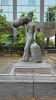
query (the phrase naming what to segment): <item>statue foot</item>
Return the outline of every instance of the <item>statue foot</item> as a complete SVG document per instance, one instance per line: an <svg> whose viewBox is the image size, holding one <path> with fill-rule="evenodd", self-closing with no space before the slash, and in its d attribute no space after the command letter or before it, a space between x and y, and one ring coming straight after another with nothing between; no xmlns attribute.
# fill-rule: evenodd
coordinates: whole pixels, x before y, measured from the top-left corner
<svg viewBox="0 0 56 100"><path fill-rule="evenodd" d="M24 62L28 62L28 60L23 58L22 58L20 59L19 60L19 61Z"/></svg>

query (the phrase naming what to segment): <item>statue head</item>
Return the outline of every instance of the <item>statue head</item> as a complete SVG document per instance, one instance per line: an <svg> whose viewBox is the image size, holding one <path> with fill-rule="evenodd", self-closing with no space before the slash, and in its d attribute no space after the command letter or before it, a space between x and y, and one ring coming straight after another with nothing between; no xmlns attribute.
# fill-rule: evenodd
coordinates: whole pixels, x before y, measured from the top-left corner
<svg viewBox="0 0 56 100"><path fill-rule="evenodd" d="M37 28L37 32L40 32L40 28Z"/></svg>
<svg viewBox="0 0 56 100"><path fill-rule="evenodd" d="M29 21L32 21L33 15L33 11L32 11L27 14L27 15L29 19Z"/></svg>

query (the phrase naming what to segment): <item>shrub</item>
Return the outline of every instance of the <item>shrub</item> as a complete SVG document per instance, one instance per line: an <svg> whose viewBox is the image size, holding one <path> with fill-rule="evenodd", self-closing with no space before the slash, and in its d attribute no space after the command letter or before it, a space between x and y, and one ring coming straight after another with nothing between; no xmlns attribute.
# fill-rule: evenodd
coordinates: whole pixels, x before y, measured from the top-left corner
<svg viewBox="0 0 56 100"><path fill-rule="evenodd" d="M41 45L42 43L43 45L43 33L41 32L36 32L35 40L37 44Z"/></svg>
<svg viewBox="0 0 56 100"><path fill-rule="evenodd" d="M6 20L6 16L4 15L3 14L3 10L1 8L0 13L0 45L4 45L12 43L11 42L7 35L11 33L6 29L10 26L10 23Z"/></svg>
<svg viewBox="0 0 56 100"><path fill-rule="evenodd" d="M23 28L21 28L17 30L17 41L12 44L15 45L16 45L20 47L24 47L25 45L25 29Z"/></svg>

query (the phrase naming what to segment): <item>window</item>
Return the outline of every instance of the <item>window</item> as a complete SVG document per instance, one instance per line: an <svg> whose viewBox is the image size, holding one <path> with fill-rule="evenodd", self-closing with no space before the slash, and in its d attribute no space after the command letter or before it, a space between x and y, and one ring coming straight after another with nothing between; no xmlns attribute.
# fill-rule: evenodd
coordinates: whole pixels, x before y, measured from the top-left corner
<svg viewBox="0 0 56 100"><path fill-rule="evenodd" d="M22 5L22 4L21 0L17 0L17 5Z"/></svg>
<svg viewBox="0 0 56 100"><path fill-rule="evenodd" d="M28 5L28 0L22 0L22 5Z"/></svg>
<svg viewBox="0 0 56 100"><path fill-rule="evenodd" d="M8 21L12 21L13 20L12 15L13 17L13 0L0 0L0 9L3 9L3 14L5 14Z"/></svg>
<svg viewBox="0 0 56 100"><path fill-rule="evenodd" d="M28 12L28 6L22 6L22 10L20 11L24 12Z"/></svg>
<svg viewBox="0 0 56 100"><path fill-rule="evenodd" d="M36 5L36 0L28 0L28 5Z"/></svg>
<svg viewBox="0 0 56 100"><path fill-rule="evenodd" d="M8 20L11 22L13 19L13 13L8 13Z"/></svg>
<svg viewBox="0 0 56 100"><path fill-rule="evenodd" d="M36 18L37 16L37 15L40 16L40 0L17 0L17 18L19 18L21 14L21 12L26 12L26 13L30 11L34 11L36 8ZM38 16L38 18L37 18L39 22L40 20L40 18Z"/></svg>
<svg viewBox="0 0 56 100"><path fill-rule="evenodd" d="M35 11L37 19L39 21L40 21L40 17L37 16L40 16L40 0L17 0L17 18L20 17L21 13L24 12L29 13L27 12L37 10ZM0 9L3 9L3 14L7 15L6 16L8 21L11 21L12 19L13 22L13 0L0 0ZM48 1L49 0L47 0L47 1ZM46 2L46 1L45 0L45 2ZM46 9L46 11L47 11L47 10ZM10 18L9 19L9 17L10 17ZM10 19L11 19L11 20L10 20Z"/></svg>
<svg viewBox="0 0 56 100"><path fill-rule="evenodd" d="M3 4L4 6L7 5L13 5L13 0L0 0L2 6Z"/></svg>
<svg viewBox="0 0 56 100"><path fill-rule="evenodd" d="M1 0L1 5L8 5L8 0Z"/></svg>
<svg viewBox="0 0 56 100"><path fill-rule="evenodd" d="M17 12L21 12L21 6L17 6Z"/></svg>
<svg viewBox="0 0 56 100"><path fill-rule="evenodd" d="M0 1L0 6L1 4L1 0Z"/></svg>
<svg viewBox="0 0 56 100"><path fill-rule="evenodd" d="M40 22L40 14L39 13L35 13L35 15L37 19L38 22Z"/></svg>
<svg viewBox="0 0 56 100"><path fill-rule="evenodd" d="M8 12L8 6L1 6L1 7L3 10L3 12Z"/></svg>
<svg viewBox="0 0 56 100"><path fill-rule="evenodd" d="M13 14L13 6L8 6L8 12L12 12Z"/></svg>
<svg viewBox="0 0 56 100"><path fill-rule="evenodd" d="M29 11L34 11L35 10L35 6L29 6Z"/></svg>
<svg viewBox="0 0 56 100"><path fill-rule="evenodd" d="M22 13L20 12L21 13L17 13L17 19L20 18L20 17Z"/></svg>
<svg viewBox="0 0 56 100"><path fill-rule="evenodd" d="M56 0L44 0L44 19L45 23L47 21L55 21L55 17L54 19L55 13L51 10L50 9L55 6L56 6ZM49 10L48 11L48 9L49 9ZM47 13L47 14L46 15L46 13ZM52 18L52 16L53 16L53 17Z"/></svg>

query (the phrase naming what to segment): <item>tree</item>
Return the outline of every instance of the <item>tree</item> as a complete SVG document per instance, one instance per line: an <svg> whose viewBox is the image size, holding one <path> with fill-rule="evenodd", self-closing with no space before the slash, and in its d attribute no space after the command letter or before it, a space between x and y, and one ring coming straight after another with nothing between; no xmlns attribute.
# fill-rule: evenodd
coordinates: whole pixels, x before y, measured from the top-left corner
<svg viewBox="0 0 56 100"><path fill-rule="evenodd" d="M3 44L5 45L9 43L10 42L11 42L9 38L6 36L11 33L7 30L7 26L8 28L10 24L6 19L6 17L7 16L3 15L3 10L1 8L0 13L0 45L4 45Z"/></svg>
<svg viewBox="0 0 56 100"><path fill-rule="evenodd" d="M46 14L46 21L55 21L56 19L56 6L52 6L54 7L48 7Z"/></svg>
<svg viewBox="0 0 56 100"><path fill-rule="evenodd" d="M3 14L3 10L1 8L0 13L0 28L4 28L4 29L8 27L9 26L9 22L6 20L6 16L4 15Z"/></svg>

